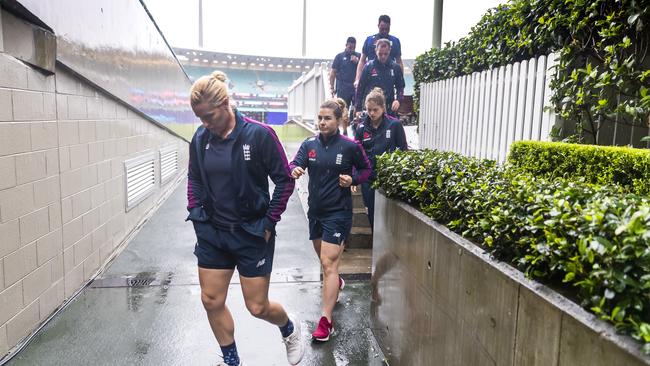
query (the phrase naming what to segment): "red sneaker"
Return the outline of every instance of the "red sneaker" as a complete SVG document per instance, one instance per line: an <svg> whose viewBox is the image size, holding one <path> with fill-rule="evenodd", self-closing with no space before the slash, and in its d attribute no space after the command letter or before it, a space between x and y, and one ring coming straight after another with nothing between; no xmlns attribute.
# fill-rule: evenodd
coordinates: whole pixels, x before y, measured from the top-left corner
<svg viewBox="0 0 650 366"><path fill-rule="evenodd" d="M328 321L326 317L321 317L317 328L312 334L313 339L317 341L323 342L328 341L330 336L334 331L333 324Z"/></svg>

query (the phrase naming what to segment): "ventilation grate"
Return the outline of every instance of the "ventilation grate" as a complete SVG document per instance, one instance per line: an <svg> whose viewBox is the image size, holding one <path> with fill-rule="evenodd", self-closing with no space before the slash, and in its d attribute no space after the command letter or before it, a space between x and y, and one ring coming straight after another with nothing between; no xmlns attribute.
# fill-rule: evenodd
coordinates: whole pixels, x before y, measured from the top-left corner
<svg viewBox="0 0 650 366"><path fill-rule="evenodd" d="M177 147L174 146L161 149L159 154L160 158L160 162L161 184L165 183L174 176L178 169L178 152Z"/></svg>
<svg viewBox="0 0 650 366"><path fill-rule="evenodd" d="M155 186L155 163L153 153L151 153L124 162L125 172L126 210L128 211L152 193Z"/></svg>

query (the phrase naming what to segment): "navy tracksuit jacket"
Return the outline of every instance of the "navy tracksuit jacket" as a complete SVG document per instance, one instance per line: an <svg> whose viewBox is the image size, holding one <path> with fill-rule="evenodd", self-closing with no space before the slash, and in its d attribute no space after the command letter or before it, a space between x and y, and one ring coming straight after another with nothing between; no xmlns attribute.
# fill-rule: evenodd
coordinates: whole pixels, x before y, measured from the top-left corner
<svg viewBox="0 0 650 366"><path fill-rule="evenodd" d="M266 229L274 233L276 224L285 210L289 198L294 190L295 182L291 176L284 150L273 129L268 126L244 117L235 109L236 121L241 129L233 145L232 158L232 176L233 184L236 189L236 196L231 198L238 202L238 213L242 220L240 224L243 229L253 235L264 237ZM195 221L210 221L216 208L203 165L205 150L210 133L202 126L195 133L190 144L187 194L189 215L187 219ZM275 186L272 199L270 199L268 177L274 182Z"/></svg>
<svg viewBox="0 0 650 366"><path fill-rule="evenodd" d="M298 166L308 170L309 177L308 216L320 218L329 217L352 217L352 204L351 191L349 187L344 188L339 185L339 174L352 176L352 185L357 185L367 181L371 172L370 164L362 147L353 140L341 135L337 132L326 140L321 134L309 138L304 141L290 164L291 171Z"/></svg>
<svg viewBox="0 0 650 366"><path fill-rule="evenodd" d="M358 86L355 97L355 107L358 112L365 108L364 102L366 97L374 87L379 87L384 91L384 95L386 99L386 107L389 111L392 103L395 99L402 101L405 84L402 69L395 61L389 61L384 65L376 59L368 62L362 70Z"/></svg>
<svg viewBox="0 0 650 366"><path fill-rule="evenodd" d="M376 164L376 156L380 155L386 152L392 152L398 149L403 151L408 150L408 146L404 129L399 121L384 114L382 121L375 130L368 116L358 127L355 132L355 140L361 143L371 163L373 172L370 180L374 179L374 171Z"/></svg>

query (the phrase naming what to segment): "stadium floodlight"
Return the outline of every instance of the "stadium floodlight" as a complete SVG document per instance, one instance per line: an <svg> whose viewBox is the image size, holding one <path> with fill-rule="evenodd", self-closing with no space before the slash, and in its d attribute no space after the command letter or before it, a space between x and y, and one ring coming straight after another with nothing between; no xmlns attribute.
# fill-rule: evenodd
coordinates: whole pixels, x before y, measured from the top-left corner
<svg viewBox="0 0 650 366"><path fill-rule="evenodd" d="M270 64L267 66L271 67L274 67L274 64Z"/></svg>
<svg viewBox="0 0 650 366"><path fill-rule="evenodd" d="M203 59L204 64L205 63L209 63L209 60L207 59Z"/></svg>
<svg viewBox="0 0 650 366"><path fill-rule="evenodd" d="M232 61L231 63L232 65L236 65L238 63L236 61Z"/></svg>
<svg viewBox="0 0 650 366"><path fill-rule="evenodd" d="M228 62L224 60L220 62L222 62L222 64L228 64ZM215 61L216 63L216 60Z"/></svg>
<svg viewBox="0 0 650 366"><path fill-rule="evenodd" d="M201 61L197 58L194 58L193 60L194 62L198 62Z"/></svg>
<svg viewBox="0 0 650 366"><path fill-rule="evenodd" d="M246 65L246 62L240 62L241 65L244 66Z"/></svg>

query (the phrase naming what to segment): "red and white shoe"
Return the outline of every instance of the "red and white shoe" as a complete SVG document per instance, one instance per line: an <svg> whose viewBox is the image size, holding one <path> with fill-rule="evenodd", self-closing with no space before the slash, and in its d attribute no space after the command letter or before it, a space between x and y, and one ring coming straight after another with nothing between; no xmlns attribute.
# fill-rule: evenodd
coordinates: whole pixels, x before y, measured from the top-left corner
<svg viewBox="0 0 650 366"><path fill-rule="evenodd" d="M339 286L338 290L339 290L337 294L337 298L336 302L339 302L340 298L341 291L343 290L345 286L345 282L342 277L339 276Z"/></svg>
<svg viewBox="0 0 650 366"><path fill-rule="evenodd" d="M313 339L316 341L323 342L328 341L330 336L334 331L333 322L329 322L325 316L321 317L317 328L312 334Z"/></svg>

